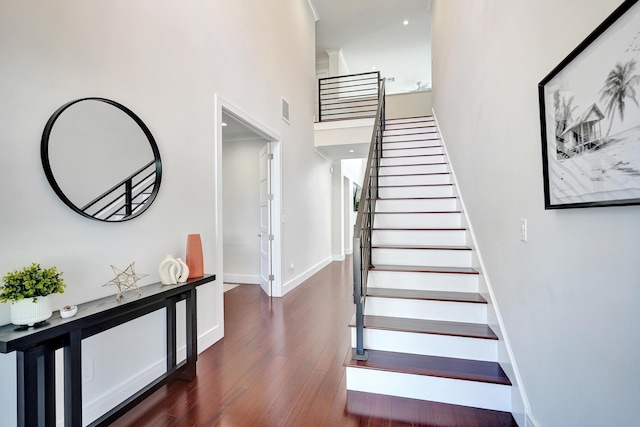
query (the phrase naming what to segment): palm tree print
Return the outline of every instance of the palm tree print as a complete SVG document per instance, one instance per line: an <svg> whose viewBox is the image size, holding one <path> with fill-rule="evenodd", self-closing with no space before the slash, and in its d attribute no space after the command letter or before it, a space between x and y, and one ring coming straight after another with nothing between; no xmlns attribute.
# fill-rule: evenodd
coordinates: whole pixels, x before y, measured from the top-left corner
<svg viewBox="0 0 640 427"><path fill-rule="evenodd" d="M633 59L624 64L618 62L612 71L608 74L603 87L600 91L601 96L600 100L606 103L605 112L610 117L610 121L606 136L610 133L613 122L617 111L620 117L620 121L624 122L624 112L626 108L625 102L627 98L631 99L639 108L640 106L637 99L636 85L640 84L640 75L634 73L636 66L636 60Z"/></svg>

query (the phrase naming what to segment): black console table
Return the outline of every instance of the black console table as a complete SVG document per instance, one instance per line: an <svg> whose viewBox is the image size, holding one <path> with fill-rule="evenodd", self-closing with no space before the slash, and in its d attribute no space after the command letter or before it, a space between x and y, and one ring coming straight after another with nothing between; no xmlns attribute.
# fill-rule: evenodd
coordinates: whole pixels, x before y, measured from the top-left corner
<svg viewBox="0 0 640 427"><path fill-rule="evenodd" d="M197 320L196 287L215 280L215 275L206 275L200 278L191 279L185 284L164 286L159 283L141 287L142 297L129 291L119 303L111 296L79 305L77 314L73 317L64 319L57 312L47 321L30 328L7 325L0 327L0 353L16 352L17 364L17 418L19 427L47 427L56 425L55 396L55 350L64 348L64 409L65 427L82 427L82 365L81 342L84 339L162 308L166 310L167 371L141 390L93 422L91 426L107 426L170 380L176 379L193 380L196 375L197 345ZM183 300L186 304L186 360L177 364L176 333L176 303Z"/></svg>

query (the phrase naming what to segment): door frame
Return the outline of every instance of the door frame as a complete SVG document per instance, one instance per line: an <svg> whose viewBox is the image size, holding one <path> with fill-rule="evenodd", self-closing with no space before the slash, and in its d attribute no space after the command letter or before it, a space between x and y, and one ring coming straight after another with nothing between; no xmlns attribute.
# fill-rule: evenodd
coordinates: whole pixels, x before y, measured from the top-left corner
<svg viewBox="0 0 640 427"><path fill-rule="evenodd" d="M214 160L215 180L215 219L216 241L216 277L224 277L223 249L223 203L222 196L223 188L222 165L222 111L232 116L264 137L271 145L271 152L273 156L271 171L271 181L274 198L272 202L272 230L274 237L272 244L272 273L274 277L271 296L282 297L281 239L282 185L282 140L280 135L257 120L245 111L223 98L220 94L216 93L214 98L215 110L214 124L215 134Z"/></svg>

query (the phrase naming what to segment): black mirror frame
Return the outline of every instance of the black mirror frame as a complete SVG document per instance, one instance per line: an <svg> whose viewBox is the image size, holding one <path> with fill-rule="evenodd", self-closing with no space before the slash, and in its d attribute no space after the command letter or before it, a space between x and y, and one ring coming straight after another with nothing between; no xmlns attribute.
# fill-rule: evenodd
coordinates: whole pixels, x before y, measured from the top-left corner
<svg viewBox="0 0 640 427"><path fill-rule="evenodd" d="M101 222L114 223L127 221L139 216L148 209L155 199L160 187L162 175L162 168L159 150L154 138L147 126L132 110L117 102L109 99L97 97L87 97L68 102L55 111L46 124L42 135L41 144L41 160L45 174L49 183L58 197L70 208L77 213L84 217ZM154 156L155 170L155 183L152 191L148 199L144 202L144 206L134 214L125 217L115 221L111 221L94 217L83 211L70 200L64 193L58 184L53 174L49 159L49 138L53 127L56 121L63 112L71 106L77 103L90 100L103 102L111 105L121 110L134 120L144 133L151 147Z"/></svg>

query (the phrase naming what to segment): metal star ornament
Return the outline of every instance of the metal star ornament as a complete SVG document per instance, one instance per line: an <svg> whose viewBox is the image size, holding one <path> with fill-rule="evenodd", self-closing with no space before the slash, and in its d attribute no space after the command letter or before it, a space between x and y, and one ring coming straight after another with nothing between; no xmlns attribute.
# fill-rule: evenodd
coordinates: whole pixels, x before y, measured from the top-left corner
<svg viewBox="0 0 640 427"><path fill-rule="evenodd" d="M133 290L137 292L139 296L143 295L137 286L137 282L142 278L148 276L148 274L135 274L135 262L134 260L126 269L122 270L112 265L110 266L117 277L101 286L108 286L115 285L117 288L116 301L119 302L123 297L123 293L129 290Z"/></svg>

